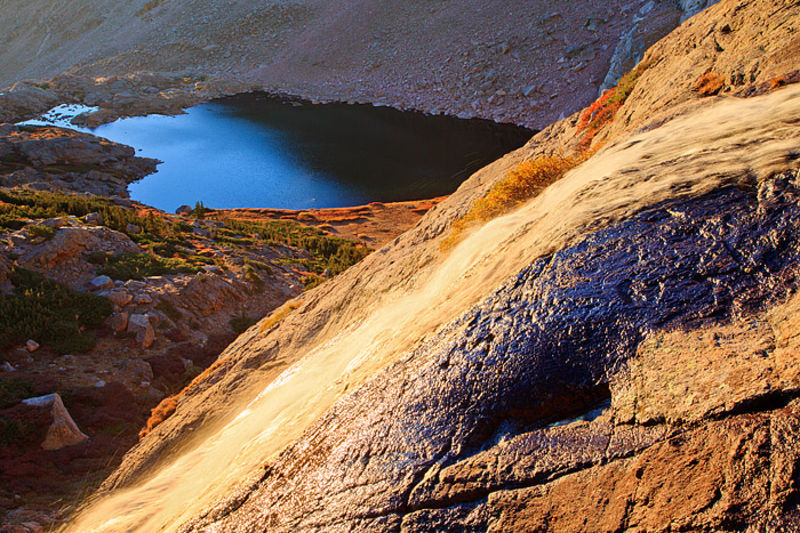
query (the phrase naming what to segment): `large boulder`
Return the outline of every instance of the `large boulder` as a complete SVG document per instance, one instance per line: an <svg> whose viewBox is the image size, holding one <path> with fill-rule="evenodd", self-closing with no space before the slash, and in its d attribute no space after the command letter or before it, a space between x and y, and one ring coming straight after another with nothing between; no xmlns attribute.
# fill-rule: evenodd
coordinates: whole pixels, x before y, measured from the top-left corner
<svg viewBox="0 0 800 533"><path fill-rule="evenodd" d="M41 445L44 450L55 450L81 443L90 438L82 432L72 418L64 405L59 393L55 393L44 396L26 399L21 402L26 405L45 409L49 408L52 416L52 423L49 427L45 438Z"/></svg>
<svg viewBox="0 0 800 533"><path fill-rule="evenodd" d="M155 333L148 316L145 314L134 314L129 316L127 327L127 332L134 335L137 343L141 344L142 348L149 348L153 343L155 339Z"/></svg>

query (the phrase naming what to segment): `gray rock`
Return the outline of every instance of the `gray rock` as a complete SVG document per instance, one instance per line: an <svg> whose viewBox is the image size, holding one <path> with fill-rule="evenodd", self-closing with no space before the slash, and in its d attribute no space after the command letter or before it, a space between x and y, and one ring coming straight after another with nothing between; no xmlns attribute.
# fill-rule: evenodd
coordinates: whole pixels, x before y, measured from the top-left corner
<svg viewBox="0 0 800 533"><path fill-rule="evenodd" d="M162 320L160 313L147 312L146 315L150 323L153 327L157 327L158 325Z"/></svg>
<svg viewBox="0 0 800 533"><path fill-rule="evenodd" d="M683 22L703 10L719 1L717 0L678 0L683 13L679 21Z"/></svg>
<svg viewBox="0 0 800 533"><path fill-rule="evenodd" d="M155 332L146 314L134 314L129 317L127 328L127 332L134 334L137 342L140 343L143 348L149 348L153 343L155 339Z"/></svg>
<svg viewBox="0 0 800 533"><path fill-rule="evenodd" d="M133 300L133 296L129 292L122 290L112 290L107 294L108 299L114 304L120 307L123 307L127 305Z"/></svg>
<svg viewBox="0 0 800 533"><path fill-rule="evenodd" d="M86 215L84 219L87 224L98 225L103 225L104 221L103 217L100 213L94 212Z"/></svg>
<svg viewBox="0 0 800 533"><path fill-rule="evenodd" d="M26 347L27 351L32 353L36 351L40 348L40 344L35 341L31 339L26 342Z"/></svg>
<svg viewBox="0 0 800 533"><path fill-rule="evenodd" d="M96 277L89 282L90 287L92 291L105 289L113 287L113 280L109 276L105 275L101 275Z"/></svg>
<svg viewBox="0 0 800 533"><path fill-rule="evenodd" d="M126 226L126 232L136 234L141 233L141 227L135 224L129 223Z"/></svg>
<svg viewBox="0 0 800 533"><path fill-rule="evenodd" d="M657 4L651 1L644 5L637 14L631 27L619 40L613 53L607 73L599 89L598 94L615 86L621 77L628 72L639 62L647 48L666 35L680 24L682 12L679 6L671 2L661 2Z"/></svg>
<svg viewBox="0 0 800 533"><path fill-rule="evenodd" d="M135 296L134 300L134 304L137 305L147 305L151 304L153 300L152 299L148 294L144 293L140 293Z"/></svg>
<svg viewBox="0 0 800 533"><path fill-rule="evenodd" d="M191 206L185 205L181 205L176 209L175 213L179 215L186 215L191 214L193 210Z"/></svg>
<svg viewBox="0 0 800 533"><path fill-rule="evenodd" d="M110 326L115 332L120 333L126 330L128 326L129 314L126 312L120 312L112 315L110 319Z"/></svg>
<svg viewBox="0 0 800 533"><path fill-rule="evenodd" d="M45 439L41 445L44 450L56 450L83 442L90 438L81 432L64 405L59 393L54 393L49 395L22 400L22 403L29 406L43 408L51 408L51 413L54 420L48 429Z"/></svg>

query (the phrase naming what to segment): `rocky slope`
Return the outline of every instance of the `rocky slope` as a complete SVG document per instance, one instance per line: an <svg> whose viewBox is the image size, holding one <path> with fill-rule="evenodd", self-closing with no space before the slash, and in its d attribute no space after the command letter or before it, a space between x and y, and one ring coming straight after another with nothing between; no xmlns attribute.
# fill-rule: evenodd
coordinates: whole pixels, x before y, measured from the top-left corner
<svg viewBox="0 0 800 533"><path fill-rule="evenodd" d="M338 273L368 252L367 245L396 237L402 227L413 225L434 202L413 202L309 213L285 212L238 213L185 208L180 215L167 214L127 199L126 183L152 171L156 161L134 157L134 149L86 134L60 128L4 125L0 125L0 484L0 529L16 532L23 523L49 524L82 493L97 485L136 441L140 430L159 421L148 413L164 398L179 391L206 368L242 330L306 288ZM306 219L322 229L298 223Z"/></svg>
<svg viewBox="0 0 800 533"><path fill-rule="evenodd" d="M585 133L579 113L541 132L525 147L478 172L412 229L331 283L319 287L249 330L227 349L207 378L182 397L175 413L129 453L97 498L71 525L75 532L91 527L215 531L442 531L797 530L797 399L800 388L796 358L798 232L797 219L800 88L792 86L798 12L792 2L725 0L690 20L650 50L634 87L587 143L600 151L518 210L473 231L452 251L439 248L450 225L519 161L578 145Z"/></svg>
<svg viewBox="0 0 800 533"><path fill-rule="evenodd" d="M32 80L0 95L0 121L44 111L49 104L77 101L113 110L110 115L173 111L223 93L257 88L320 100L355 101L506 121L540 128L592 101L600 87L611 85L633 65L647 47L713 0L612 0L605 2L570 2L554 8L550 2L517 0L504 2L502 9L477 0L421 3L412 1L376 2L365 0L305 0L232 3L213 0L169 2L159 0L83 1L44 7L19 0L8 1L0 7L0 85L11 89L15 81Z"/></svg>

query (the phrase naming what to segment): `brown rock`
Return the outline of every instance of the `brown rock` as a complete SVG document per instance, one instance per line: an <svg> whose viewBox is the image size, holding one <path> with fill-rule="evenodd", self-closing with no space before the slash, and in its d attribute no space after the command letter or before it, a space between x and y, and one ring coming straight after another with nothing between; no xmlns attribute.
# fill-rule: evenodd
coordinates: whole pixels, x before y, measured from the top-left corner
<svg viewBox="0 0 800 533"><path fill-rule="evenodd" d="M155 332L146 314L133 314L128 318L127 332L134 334L137 342L141 344L143 348L149 348L153 343L155 339Z"/></svg>
<svg viewBox="0 0 800 533"><path fill-rule="evenodd" d="M36 407L45 408L50 408L53 421L48 430L44 441L40 446L46 450L56 450L86 441L89 437L80 431L65 407L59 393L54 393L50 395L23 400L23 404Z"/></svg>
<svg viewBox="0 0 800 533"><path fill-rule="evenodd" d="M128 326L129 314L126 312L120 312L112 315L110 319L110 326L115 332L120 333L126 330Z"/></svg>
<svg viewBox="0 0 800 533"><path fill-rule="evenodd" d="M120 307L123 307L129 304L133 299L132 295L126 291L122 290L111 290L107 296L108 299L114 304Z"/></svg>

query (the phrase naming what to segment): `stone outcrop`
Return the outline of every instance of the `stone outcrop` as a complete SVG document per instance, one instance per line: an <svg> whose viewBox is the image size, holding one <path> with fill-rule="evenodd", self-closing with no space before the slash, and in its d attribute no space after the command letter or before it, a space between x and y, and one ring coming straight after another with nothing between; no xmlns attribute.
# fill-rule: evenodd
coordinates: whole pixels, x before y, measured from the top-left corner
<svg viewBox="0 0 800 533"><path fill-rule="evenodd" d="M59 393L54 393L49 395L23 400L23 404L30 406L42 408L49 408L52 416L52 422L48 429L44 440L40 446L45 450L56 450L81 443L88 440L88 436L81 432L64 405Z"/></svg>
<svg viewBox="0 0 800 533"><path fill-rule="evenodd" d="M755 461L798 462L793 446L800 388L800 367L793 357L798 339L791 328L800 298L763 315L760 308L792 292L800 246L795 200L800 194L798 172L777 175L748 191L727 188L697 199L668 202L537 261L397 365L392 366L338 404L268 466L262 479L187 528L194 532L210 525L230 531L284 531L375 530L437 531L611 531L631 526L653 531L667 522L716 529L733 522L758 526L785 521L784 504L797 496L790 470L769 474ZM590 422L568 420L598 408L602 414ZM775 441L783 443L765 458L760 447ZM585 494L574 509L563 506L577 494ZM780 496L772 496L775 485L785 487ZM303 503L287 505L299 493Z"/></svg>
<svg viewBox="0 0 800 533"><path fill-rule="evenodd" d="M36 110L42 112L47 110L61 103L57 94L31 83L20 82L14 84L6 91L0 94L0 101L2 101L2 105L0 105L0 123L20 121L31 114L31 110Z"/></svg>
<svg viewBox="0 0 800 533"><path fill-rule="evenodd" d="M599 88L600 93L616 85L620 78L634 67L642 58L645 51L656 42L671 32L676 26L713 4L719 0L687 0L673 1L650 0L642 5L632 21L630 28L620 39L615 48L611 58L608 71Z"/></svg>
<svg viewBox="0 0 800 533"><path fill-rule="evenodd" d="M9 187L25 185L33 188L93 193L98 195L127 197L127 184L155 171L157 160L136 157L133 148L111 142L85 133L54 127L32 128L0 124L0 186Z"/></svg>

